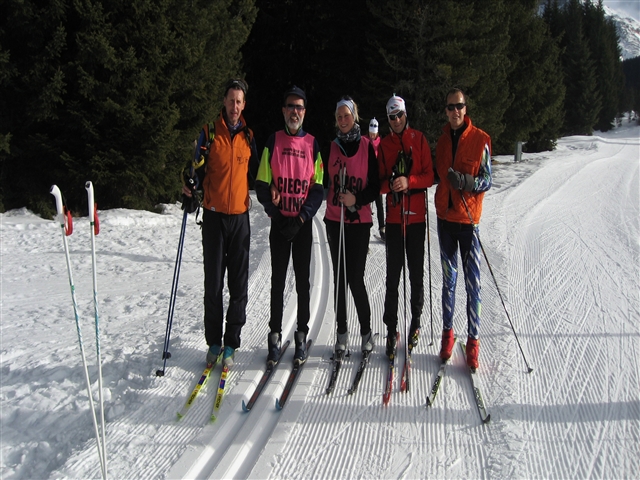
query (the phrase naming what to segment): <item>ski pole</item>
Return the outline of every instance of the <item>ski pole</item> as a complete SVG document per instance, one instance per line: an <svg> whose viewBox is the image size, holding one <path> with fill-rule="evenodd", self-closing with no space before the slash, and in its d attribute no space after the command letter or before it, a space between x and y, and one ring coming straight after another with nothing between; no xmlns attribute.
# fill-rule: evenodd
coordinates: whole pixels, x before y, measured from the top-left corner
<svg viewBox="0 0 640 480"><path fill-rule="evenodd" d="M345 232L344 209L345 207L341 208L341 218L342 222L341 229L340 239L342 251L343 275L345 306L345 315L347 312L348 289L347 282L347 276L346 253ZM342 193L346 193L346 165L344 165L342 169L341 187Z"/></svg>
<svg viewBox="0 0 640 480"><path fill-rule="evenodd" d="M407 319L407 300L406 296L407 292L406 271L406 259L407 253L406 240L407 218L408 212L406 206L406 196L403 192L401 195L401 205L402 211L401 215L402 233L403 248L402 255L403 290L403 310L405 334L405 358L408 358L409 354L409 347L408 349L409 342L410 328Z"/></svg>
<svg viewBox="0 0 640 480"><path fill-rule="evenodd" d="M99 314L97 290L97 273L96 258L95 237L99 232L99 222L97 214L97 206L94 200L94 189L91 181L87 181L84 188L87 189L89 214L91 246L93 281L93 291L95 322L96 348L97 353L99 398L101 418L102 442L102 446L104 462L104 476L107 477L106 429L104 410L103 382L102 369L99 321Z"/></svg>
<svg viewBox="0 0 640 480"><path fill-rule="evenodd" d="M164 376L167 359L172 357L169 351L170 338L177 291L184 241L188 214L188 210L185 208L183 216L181 229L178 248L174 270L168 315L163 350L163 369L155 371L157 376Z"/></svg>
<svg viewBox="0 0 640 480"><path fill-rule="evenodd" d="M340 270L342 250L342 240L344 225L344 209L341 205L340 216L340 221L338 243L338 251L337 270L336 274L334 298L334 308L335 316L336 334L337 332L338 312L339 294L340 274ZM341 167L338 174L340 183L339 187L339 191L342 192L343 176L343 168Z"/></svg>
<svg viewBox="0 0 640 480"><path fill-rule="evenodd" d="M527 360L512 322L505 303L504 301L495 276L487 255L480 239L479 234L476 229L477 238L492 277L495 285L504 310L513 332L522 355L525 363L528 369L527 373L531 373L533 369L529 364ZM466 211L472 225L473 227L473 220L468 207L467 202L462 191L461 196Z"/></svg>
<svg viewBox="0 0 640 480"><path fill-rule="evenodd" d="M73 230L72 223L72 218L69 212L63 204L62 195L59 189L56 185L52 185L50 192L55 197L57 214L56 220L60 225L62 234L63 244L67 268L77 332L80 351L83 364L89 402L96 438L96 443L101 466L102 477L106 480L105 460L103 457L103 450L101 446L95 407L91 390L91 386L83 343L74 283L71 266L67 236L71 234Z"/></svg>
<svg viewBox="0 0 640 480"><path fill-rule="evenodd" d="M345 228L345 206L341 204L340 217L340 225L339 236L338 255L336 279L335 304L336 326L338 322L338 310L340 281L340 269L342 266L343 274L344 301L345 303L345 314L347 309L347 298L348 292L347 285L346 262ZM340 189L340 193L345 193L346 165L341 167L339 173Z"/></svg>
<svg viewBox="0 0 640 480"><path fill-rule="evenodd" d="M428 192L424 192L426 193L426 209L427 231L427 237L428 259L429 284L430 302L430 314L431 336L431 341L430 345L434 344L433 314L432 303L432 272L431 268L430 237L430 228L428 196Z"/></svg>

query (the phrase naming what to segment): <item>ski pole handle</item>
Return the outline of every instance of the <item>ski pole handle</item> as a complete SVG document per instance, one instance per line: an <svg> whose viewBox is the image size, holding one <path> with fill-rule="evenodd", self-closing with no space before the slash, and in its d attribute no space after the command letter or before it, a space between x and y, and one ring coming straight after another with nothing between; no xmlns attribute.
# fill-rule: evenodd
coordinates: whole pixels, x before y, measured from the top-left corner
<svg viewBox="0 0 640 480"><path fill-rule="evenodd" d="M97 206L95 203L93 186L91 181L87 181L85 185L85 190L86 188L88 196L89 218L90 222L93 226L94 234L97 235L99 234L99 220L97 214Z"/></svg>
<svg viewBox="0 0 640 480"><path fill-rule="evenodd" d="M63 203L62 195L57 185L52 185L50 192L54 197L56 202L56 209L57 211L56 220L64 229L66 237L67 236L71 235L73 231L73 224L72 219L71 212L67 210Z"/></svg>
<svg viewBox="0 0 640 480"><path fill-rule="evenodd" d="M61 193L57 185L52 185L50 191L51 194L55 197L57 214L56 220L60 223L63 223L64 219L64 210Z"/></svg>
<svg viewBox="0 0 640 480"><path fill-rule="evenodd" d="M88 198L89 217L90 221L94 220L95 209L94 202L94 195L93 186L91 181L87 181L85 185L85 189L87 190Z"/></svg>

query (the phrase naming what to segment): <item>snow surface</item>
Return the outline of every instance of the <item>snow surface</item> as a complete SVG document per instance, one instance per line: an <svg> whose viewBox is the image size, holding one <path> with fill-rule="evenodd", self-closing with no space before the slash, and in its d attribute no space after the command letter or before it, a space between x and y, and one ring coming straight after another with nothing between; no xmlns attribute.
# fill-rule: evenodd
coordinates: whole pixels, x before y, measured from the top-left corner
<svg viewBox="0 0 640 480"><path fill-rule="evenodd" d="M182 215L178 205L166 206L163 214L119 209L100 212L101 231L96 240L109 477L122 479L215 478L636 478L640 469L640 253L639 202L640 127L626 124L608 133L560 139L556 152L525 154L522 163L498 156L494 166L494 186L486 195L480 236L532 373L527 368L483 258L483 316L479 371L491 422L482 425L472 395L471 384L460 350L456 351L433 408L425 405L438 365L441 275L432 188L429 192L432 289L427 291L421 342L414 353L411 392L400 393L397 381L388 408L381 404L386 365L382 338L356 394L346 395L360 357L357 320L350 319L352 357L345 364L333 395L325 394L335 333L330 264L320 212L313 228L311 355L287 404L280 413L274 408L291 368L292 347L251 413L243 413L240 402L249 398L264 368L269 310L270 270L268 219L255 199L251 210L252 234L248 319L217 423L208 423L219 374L219 366L187 415L179 422L176 416L204 367L205 349L202 321L203 270L199 226L189 217L166 376L159 377L173 271ZM24 209L0 214L1 228L1 479L100 478L100 468L79 347L59 226ZM79 217L69 243L85 348L96 403L98 398L89 218ZM374 330L386 334L382 321L385 268L384 245L372 234L366 273ZM292 280L286 290L285 338L293 339L295 302ZM464 288L459 280L455 330L465 335Z"/></svg>

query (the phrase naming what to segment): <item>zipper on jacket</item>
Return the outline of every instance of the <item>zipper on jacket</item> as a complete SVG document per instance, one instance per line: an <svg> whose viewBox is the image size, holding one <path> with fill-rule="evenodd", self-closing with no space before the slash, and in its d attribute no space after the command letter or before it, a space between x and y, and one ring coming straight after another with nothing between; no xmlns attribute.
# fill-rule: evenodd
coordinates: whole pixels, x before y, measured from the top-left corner
<svg viewBox="0 0 640 480"><path fill-rule="evenodd" d="M235 159L235 138L239 132L231 138L231 133L229 132L231 143L231 149L232 155L231 160L229 182L229 191L228 195L227 214L231 214L231 201L233 186L233 175Z"/></svg>

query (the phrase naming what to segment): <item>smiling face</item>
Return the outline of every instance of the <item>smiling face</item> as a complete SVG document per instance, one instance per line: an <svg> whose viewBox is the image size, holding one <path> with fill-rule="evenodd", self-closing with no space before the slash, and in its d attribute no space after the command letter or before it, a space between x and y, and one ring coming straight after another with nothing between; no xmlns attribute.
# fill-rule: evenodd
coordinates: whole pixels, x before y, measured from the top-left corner
<svg viewBox="0 0 640 480"><path fill-rule="evenodd" d="M289 95L286 99L282 110L285 122L291 134L296 134L301 129L306 111L303 99L295 95Z"/></svg>
<svg viewBox="0 0 640 480"><path fill-rule="evenodd" d="M225 97L223 102L227 117L230 126L236 126L245 107L245 101L244 92L240 89L230 88Z"/></svg>
<svg viewBox="0 0 640 480"><path fill-rule="evenodd" d="M336 123L340 131L345 134L349 132L353 127L355 123L355 120L353 115L348 107L342 104L337 110L335 115L336 119Z"/></svg>
<svg viewBox="0 0 640 480"><path fill-rule="evenodd" d="M392 129L396 134L400 134L404 129L406 125L407 121L406 112L401 110L399 111L395 111L388 114L389 123Z"/></svg>
<svg viewBox="0 0 640 480"><path fill-rule="evenodd" d="M464 117L466 114L466 105L464 95L460 92L451 93L447 98L447 106L445 107L445 111L452 129L455 130L459 129L464 123Z"/></svg>

